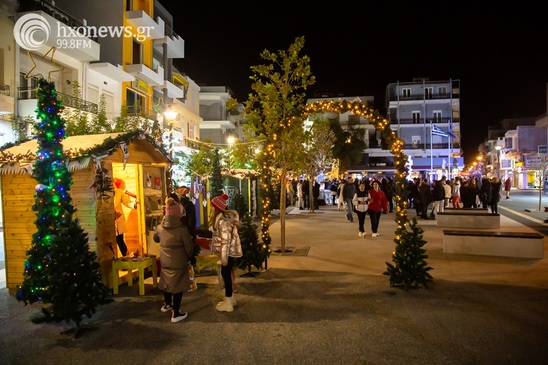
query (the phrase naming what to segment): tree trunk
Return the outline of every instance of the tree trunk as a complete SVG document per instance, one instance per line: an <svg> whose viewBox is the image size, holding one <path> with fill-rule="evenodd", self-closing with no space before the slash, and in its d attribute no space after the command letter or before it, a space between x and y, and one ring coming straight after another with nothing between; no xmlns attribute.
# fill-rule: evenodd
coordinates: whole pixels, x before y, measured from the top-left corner
<svg viewBox="0 0 548 365"><path fill-rule="evenodd" d="M313 194L313 183L315 182L316 178L316 177L312 175L310 176L309 187L309 211L313 213L315 212L315 202Z"/></svg>
<svg viewBox="0 0 548 365"><path fill-rule="evenodd" d="M286 171L284 167L281 172L280 179L281 188L280 191L280 230L281 228L280 235L280 239L281 253L285 253L285 221L286 199L286 183L285 185Z"/></svg>

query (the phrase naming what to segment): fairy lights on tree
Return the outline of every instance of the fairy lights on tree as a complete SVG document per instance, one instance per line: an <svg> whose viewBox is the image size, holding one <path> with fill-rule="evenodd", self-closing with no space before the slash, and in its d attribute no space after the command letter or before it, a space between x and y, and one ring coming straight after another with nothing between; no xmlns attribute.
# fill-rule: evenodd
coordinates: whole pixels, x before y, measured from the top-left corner
<svg viewBox="0 0 548 365"><path fill-rule="evenodd" d="M34 164L33 177L37 180L34 209L36 213L35 225L37 229L32 238L32 246L27 252L23 283L17 292L17 299L26 303L42 302L50 307L41 309L47 318L56 321L64 320L68 323L74 321L77 327L76 335L80 326L83 314L90 318L98 305L106 302L111 291L101 282L100 265L96 259L96 254L89 251L87 235L80 226L78 219L73 217L75 211L69 191L72 184L72 174L68 171L63 152L62 142L65 137L65 121L59 116L62 109L62 103L58 101L54 83L39 78L37 95L38 99L37 116L39 120L34 127L35 137L39 143Z"/></svg>
<svg viewBox="0 0 548 365"><path fill-rule="evenodd" d="M307 105L305 112L309 115L330 111L339 114L351 112L357 116L367 119L381 134L383 139L390 148L390 152L394 155L395 167L395 177L394 181L396 192L395 196L396 202L396 215L395 220L397 224L394 241L396 245L392 257L394 264L387 262L387 269L384 274L390 276L390 286L401 286L405 289L422 285L426 287L428 282L432 280L432 276L428 273L431 269L427 264L425 260L427 256L423 247L426 242L422 238L423 231L417 223L415 218L410 223L407 214L408 202L406 194L407 174L407 157L403 150L404 143L390 127L389 121L380 116L378 112L361 103L345 101L322 101Z"/></svg>

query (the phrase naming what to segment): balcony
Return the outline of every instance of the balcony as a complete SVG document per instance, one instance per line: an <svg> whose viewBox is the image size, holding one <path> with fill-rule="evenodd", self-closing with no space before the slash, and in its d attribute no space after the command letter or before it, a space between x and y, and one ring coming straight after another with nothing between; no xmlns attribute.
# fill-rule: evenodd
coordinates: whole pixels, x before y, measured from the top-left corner
<svg viewBox="0 0 548 365"><path fill-rule="evenodd" d="M135 105L130 105L126 107L127 109L127 115L131 117L141 117L152 121L156 121L158 112L152 109L146 110L144 107Z"/></svg>
<svg viewBox="0 0 548 365"><path fill-rule="evenodd" d="M107 62L100 62L98 63L93 63L89 64L89 69L94 71L104 76L116 81L121 82L130 82L135 80L134 76L126 72L119 66L117 67Z"/></svg>
<svg viewBox="0 0 548 365"><path fill-rule="evenodd" d="M402 118L396 119L398 118L390 118L390 124L393 125L412 124L416 125L435 124L460 123L460 119L456 118L452 118L446 117L448 118L438 118L434 119L430 118L424 119Z"/></svg>
<svg viewBox="0 0 548 365"><path fill-rule="evenodd" d="M407 143L403 145L403 149L405 150L414 149L422 149L420 150L430 149L430 143L425 144L423 143ZM439 149L446 150L450 148L449 144L447 143L435 143L432 145L432 149L435 150ZM460 147L460 143L452 143L451 146L452 149L459 149Z"/></svg>
<svg viewBox="0 0 548 365"><path fill-rule="evenodd" d="M98 114L98 105L94 103L75 97L70 95L57 92L58 99L62 101L64 107L71 107L75 109L78 109L82 111L94 114Z"/></svg>
<svg viewBox="0 0 548 365"><path fill-rule="evenodd" d="M154 39L154 45L155 49L163 53L163 44L167 44L167 52L166 56L169 58L184 58L184 49L185 43L183 39L178 35L170 28L166 25L166 36L161 39Z"/></svg>
<svg viewBox="0 0 548 365"><path fill-rule="evenodd" d="M36 89L27 87L18 87L18 102L19 114L20 116L35 115L35 111L37 103ZM98 105L94 103L63 93L57 92L58 99L62 102L64 107L69 107L93 114L98 114Z"/></svg>
<svg viewBox="0 0 548 365"><path fill-rule="evenodd" d="M21 1L19 8L19 16L22 13L32 12L44 18L50 27L50 33L42 47L38 52L46 53L52 47L56 47L58 52L65 54L71 58L83 62L99 61L100 53L100 47L96 37L83 35L75 31L75 29L87 29L84 25L62 10L51 4L50 2L42 0L34 1Z"/></svg>
<svg viewBox="0 0 548 365"><path fill-rule="evenodd" d="M125 71L130 74L152 86L163 85L164 81L164 70L162 67L158 67L158 69L156 72L143 64L132 64L130 65L126 65Z"/></svg>
<svg viewBox="0 0 548 365"><path fill-rule="evenodd" d="M167 97L172 98L182 98L186 95L184 95L184 90L180 88L172 83L164 79L163 84L164 85L155 86L154 89L163 93L164 89L166 89L167 93Z"/></svg>
<svg viewBox="0 0 548 365"><path fill-rule="evenodd" d="M155 22L144 10L135 10L131 11L127 11L126 14L127 21L132 25L138 30L140 34L144 34L148 36L152 39L158 39L164 37L165 22L159 17L157 18L159 22Z"/></svg>
<svg viewBox="0 0 548 365"><path fill-rule="evenodd" d="M14 99L12 95L11 97L10 86L8 85L0 84L0 120L2 117L2 115L7 114L12 114L14 111Z"/></svg>

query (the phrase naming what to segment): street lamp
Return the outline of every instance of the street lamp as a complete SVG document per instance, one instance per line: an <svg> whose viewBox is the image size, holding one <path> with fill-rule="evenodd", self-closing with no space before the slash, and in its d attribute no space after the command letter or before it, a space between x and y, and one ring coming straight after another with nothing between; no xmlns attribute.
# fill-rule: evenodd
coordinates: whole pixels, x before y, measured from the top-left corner
<svg viewBox="0 0 548 365"><path fill-rule="evenodd" d="M501 145L497 143L497 144L495 147L495 148L497 152L497 176L500 182L501 177L500 172L501 167L502 147Z"/></svg>

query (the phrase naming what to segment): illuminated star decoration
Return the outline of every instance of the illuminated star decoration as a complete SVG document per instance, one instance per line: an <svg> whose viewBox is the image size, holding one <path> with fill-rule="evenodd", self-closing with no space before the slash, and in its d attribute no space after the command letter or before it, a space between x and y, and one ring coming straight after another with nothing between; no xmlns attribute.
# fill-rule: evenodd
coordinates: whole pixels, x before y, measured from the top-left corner
<svg viewBox="0 0 548 365"><path fill-rule="evenodd" d="M58 68L53 70L49 71L48 76L48 81L51 81L51 74L57 72L61 72L65 70L64 66L54 61L54 57L56 49L56 47L52 47L43 55L39 57L45 59L51 53L50 63ZM34 58L34 54L28 50L27 52L33 65L31 69L25 74L25 79L29 79L35 77L39 78L43 78L43 75L41 73L33 74L32 73L37 66Z"/></svg>

